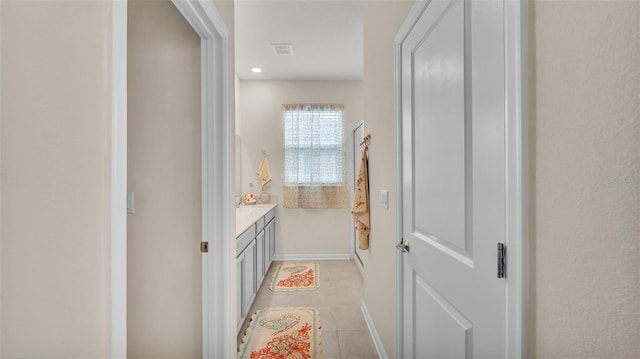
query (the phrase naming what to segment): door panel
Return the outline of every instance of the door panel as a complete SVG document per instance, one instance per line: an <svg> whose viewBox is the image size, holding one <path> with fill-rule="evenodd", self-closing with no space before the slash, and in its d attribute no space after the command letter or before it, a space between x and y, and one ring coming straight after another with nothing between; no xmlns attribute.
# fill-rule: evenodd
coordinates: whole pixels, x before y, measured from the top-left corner
<svg viewBox="0 0 640 359"><path fill-rule="evenodd" d="M268 272L270 264L270 245L271 241L272 233L271 229L273 225L273 222L271 222L265 226L264 235L264 249L262 254L263 256L263 265L264 269L263 270L265 274Z"/></svg>
<svg viewBox="0 0 640 359"><path fill-rule="evenodd" d="M237 328L241 327L245 315L244 308L244 294L245 290L244 285L244 276L245 278L244 269L244 254L242 254L236 258L237 270L236 294L237 312Z"/></svg>
<svg viewBox="0 0 640 359"><path fill-rule="evenodd" d="M505 242L505 180L503 3L486 1L434 1L428 3L426 9L401 45L403 239L409 244L409 251L403 257L403 349L405 358L504 358L506 354L506 281L496 277L496 244Z"/></svg>
<svg viewBox="0 0 640 359"><path fill-rule="evenodd" d="M432 353L434 358L468 358L472 352L472 335L473 325L456 308L419 277L415 280L415 294L417 303L423 303L423 305L416 308L416 331L424 338L429 338L433 340L417 340L417 353ZM428 323L439 323L437 327Z"/></svg>
<svg viewBox="0 0 640 359"><path fill-rule="evenodd" d="M254 297L256 290L256 279L255 275L256 255L256 246L255 241L252 241L250 245L245 249L244 254L245 257L244 262L244 268L243 272L244 276L243 283L245 287L245 290L243 298L244 302L244 308L243 313L248 314L249 309Z"/></svg>
<svg viewBox="0 0 640 359"><path fill-rule="evenodd" d="M266 236L265 235L268 231L268 229L265 229L258 234L256 238L256 275L257 281L256 286L256 290L258 290L263 278L265 274L265 240Z"/></svg>
<svg viewBox="0 0 640 359"><path fill-rule="evenodd" d="M273 257L275 254L276 234L275 219L270 222L269 227L269 231L270 235L269 236L269 264L271 264Z"/></svg>
<svg viewBox="0 0 640 359"><path fill-rule="evenodd" d="M420 41L418 47L413 51L414 85L414 106L415 118L422 120L413 122L414 129L413 133L416 153L420 153L419 160L414 162L414 182L422 185L415 187L417 201L414 201L415 231L464 255L470 256L471 243L467 243L466 228L466 213L467 209L466 196L466 136L464 62L464 7L460 3L456 6L447 6L439 17L439 24L431 28Z"/></svg>

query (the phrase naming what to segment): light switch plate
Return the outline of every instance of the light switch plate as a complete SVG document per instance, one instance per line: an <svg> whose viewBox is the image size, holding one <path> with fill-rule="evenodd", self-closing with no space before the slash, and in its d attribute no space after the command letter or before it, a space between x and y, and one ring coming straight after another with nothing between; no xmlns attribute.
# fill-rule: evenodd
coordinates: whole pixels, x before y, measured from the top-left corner
<svg viewBox="0 0 640 359"><path fill-rule="evenodd" d="M380 190L380 204L382 208L388 209L389 207L389 201L388 190Z"/></svg>

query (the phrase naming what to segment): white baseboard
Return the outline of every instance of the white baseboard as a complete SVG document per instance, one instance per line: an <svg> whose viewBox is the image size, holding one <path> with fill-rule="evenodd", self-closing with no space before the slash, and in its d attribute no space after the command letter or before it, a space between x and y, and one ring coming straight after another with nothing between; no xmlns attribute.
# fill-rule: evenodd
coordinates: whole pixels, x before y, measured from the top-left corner
<svg viewBox="0 0 640 359"><path fill-rule="evenodd" d="M351 255L347 253L345 254L275 254L272 260L279 261L293 261L316 260L348 260L352 259Z"/></svg>
<svg viewBox="0 0 640 359"><path fill-rule="evenodd" d="M361 307L365 321L369 330L372 339L380 359L388 359L388 357L380 337L379 336L372 319L366 305L363 300Z"/></svg>

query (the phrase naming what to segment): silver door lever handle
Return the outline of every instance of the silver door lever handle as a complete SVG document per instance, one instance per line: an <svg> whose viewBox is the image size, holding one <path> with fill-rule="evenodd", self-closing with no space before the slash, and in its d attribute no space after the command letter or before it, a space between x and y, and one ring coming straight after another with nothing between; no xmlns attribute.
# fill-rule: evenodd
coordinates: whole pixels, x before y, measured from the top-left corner
<svg viewBox="0 0 640 359"><path fill-rule="evenodd" d="M400 243L396 244L396 248L399 250L404 253L408 253L409 251L409 246L407 242L403 239L402 239Z"/></svg>

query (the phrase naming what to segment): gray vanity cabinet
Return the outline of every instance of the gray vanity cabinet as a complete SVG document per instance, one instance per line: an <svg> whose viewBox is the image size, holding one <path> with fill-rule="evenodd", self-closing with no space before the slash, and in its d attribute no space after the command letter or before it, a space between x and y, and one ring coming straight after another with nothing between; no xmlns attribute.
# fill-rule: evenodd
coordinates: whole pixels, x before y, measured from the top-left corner
<svg viewBox="0 0 640 359"><path fill-rule="evenodd" d="M236 240L237 250L236 265L237 263L237 296L236 300L237 304L238 325L241 325L246 315L255 292L253 279L254 275L252 274L255 270L255 260L256 254L255 245L256 227L255 224L246 229Z"/></svg>
<svg viewBox="0 0 640 359"><path fill-rule="evenodd" d="M241 303L244 303L243 298L243 294L244 288L242 279L244 276L243 272L244 268L244 257L245 256L241 255L237 257L237 277L236 288L237 298L236 303L237 301L237 324L238 328L240 328L246 315L243 313L244 307Z"/></svg>
<svg viewBox="0 0 640 359"><path fill-rule="evenodd" d="M268 223L265 228L265 243L264 262L265 274L271 264L272 260L275 253L275 220L273 217Z"/></svg>
<svg viewBox="0 0 640 359"><path fill-rule="evenodd" d="M256 278L255 274L256 262L256 243L254 239L247 247L244 252L244 260L245 264L244 273L246 274L243 279L244 288L245 294L244 299L245 317L255 297L256 291Z"/></svg>
<svg viewBox="0 0 640 359"><path fill-rule="evenodd" d="M238 331L239 331L249 311L256 294L267 273L273 258L275 251L275 208L269 211L265 216L261 217L236 239L237 251L236 263L237 265L237 302Z"/></svg>
<svg viewBox="0 0 640 359"><path fill-rule="evenodd" d="M257 279L256 284L256 292L259 288L264 278L267 268L265 260L265 250L268 246L268 243L265 242L266 236L265 234L266 230L262 230L256 237L256 275Z"/></svg>

